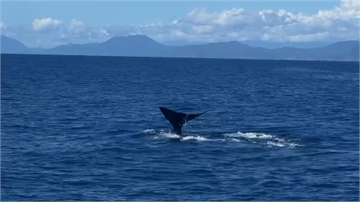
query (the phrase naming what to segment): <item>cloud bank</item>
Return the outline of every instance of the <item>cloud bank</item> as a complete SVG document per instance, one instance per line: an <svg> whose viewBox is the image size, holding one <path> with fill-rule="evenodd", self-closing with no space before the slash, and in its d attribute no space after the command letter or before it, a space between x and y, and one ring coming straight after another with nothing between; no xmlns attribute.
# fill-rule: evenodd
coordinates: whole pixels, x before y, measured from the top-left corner
<svg viewBox="0 0 360 202"><path fill-rule="evenodd" d="M41 19L35 19L32 23L32 27L34 31L46 32L50 32L55 31L59 29L61 24L62 24L62 21L54 19L48 18L45 18Z"/></svg>
<svg viewBox="0 0 360 202"><path fill-rule="evenodd" d="M197 8L188 13L186 17L182 19L174 20L168 23L159 23L137 26L132 25L126 26L115 25L93 26L74 18L70 23L65 23L58 19L47 18L35 19L31 25L4 25L4 23L0 22L1 33L23 41L28 45L36 46L36 44L31 44L30 41L37 42L37 45L44 44L51 46L67 43L77 43L100 42L115 36L122 36L138 34L144 34L160 42L179 41L184 41L196 43L201 42L237 41L256 40L282 42L336 41L354 39L359 39L360 0L342 0L340 5L330 10L320 10L316 15L309 15L302 13L294 13L283 10L276 11L270 10L264 10L257 12L249 11L239 8L235 8L219 12L211 12L201 8Z"/></svg>

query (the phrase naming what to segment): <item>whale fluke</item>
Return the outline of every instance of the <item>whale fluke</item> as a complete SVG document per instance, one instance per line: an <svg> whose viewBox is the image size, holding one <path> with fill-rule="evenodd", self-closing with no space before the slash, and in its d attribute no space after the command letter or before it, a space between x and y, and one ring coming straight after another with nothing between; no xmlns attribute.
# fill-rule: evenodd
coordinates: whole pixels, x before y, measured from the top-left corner
<svg viewBox="0 0 360 202"><path fill-rule="evenodd" d="M207 112L207 111L201 113L195 114L188 114L180 112L176 112L172 110L163 107L159 107L161 111L167 120L171 123L173 127L172 132L177 134L178 135L182 135L182 128L185 123L196 118L197 117Z"/></svg>

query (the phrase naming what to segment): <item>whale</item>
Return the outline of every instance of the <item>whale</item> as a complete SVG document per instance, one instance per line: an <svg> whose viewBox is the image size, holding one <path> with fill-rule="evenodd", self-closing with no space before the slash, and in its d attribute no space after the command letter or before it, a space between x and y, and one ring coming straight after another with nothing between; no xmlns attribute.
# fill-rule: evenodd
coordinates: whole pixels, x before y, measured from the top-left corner
<svg viewBox="0 0 360 202"><path fill-rule="evenodd" d="M204 114L209 111L205 111L200 113L192 114L188 114L181 112L177 112L164 107L159 107L160 110L166 119L170 122L173 127L171 131L171 133L174 133L180 136L182 136L182 129L183 125L191 120L192 120L203 114Z"/></svg>

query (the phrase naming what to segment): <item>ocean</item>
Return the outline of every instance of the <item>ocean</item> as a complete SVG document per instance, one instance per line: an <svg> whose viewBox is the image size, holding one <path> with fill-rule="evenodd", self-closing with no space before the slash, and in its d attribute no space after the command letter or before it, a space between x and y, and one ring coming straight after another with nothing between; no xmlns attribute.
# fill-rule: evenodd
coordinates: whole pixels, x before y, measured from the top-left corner
<svg viewBox="0 0 360 202"><path fill-rule="evenodd" d="M1 55L1 199L14 201L77 200L85 201L156 200L229 200L234 201L269 200L332 200L359 201L359 62L239 60L209 59L63 56L29 55ZM208 112L187 123L183 128L184 137L170 133L172 127L158 108L165 107L178 112L193 113Z"/></svg>

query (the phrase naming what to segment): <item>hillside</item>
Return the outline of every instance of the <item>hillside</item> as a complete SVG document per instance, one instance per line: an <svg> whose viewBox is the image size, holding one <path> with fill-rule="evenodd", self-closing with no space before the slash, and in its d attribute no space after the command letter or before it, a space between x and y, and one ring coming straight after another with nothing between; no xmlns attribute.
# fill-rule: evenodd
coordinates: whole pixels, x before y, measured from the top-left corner
<svg viewBox="0 0 360 202"><path fill-rule="evenodd" d="M0 39L1 47L1 53L11 53L20 54L29 53L29 49L22 43L19 41L3 35L2 34Z"/></svg>
<svg viewBox="0 0 360 202"><path fill-rule="evenodd" d="M234 41L203 44L199 45L171 46L164 45L144 35L134 35L123 37L114 37L102 43L74 44L63 45L48 49L30 49L20 42L5 36L1 37L1 53L36 54L76 55L120 56L155 57L173 57L196 58L211 58L246 59L268 59L307 60L312 60L359 61L359 41L345 41L333 43L325 46L312 48L302 48L286 47L270 49L259 47L255 47L242 43Z"/></svg>

